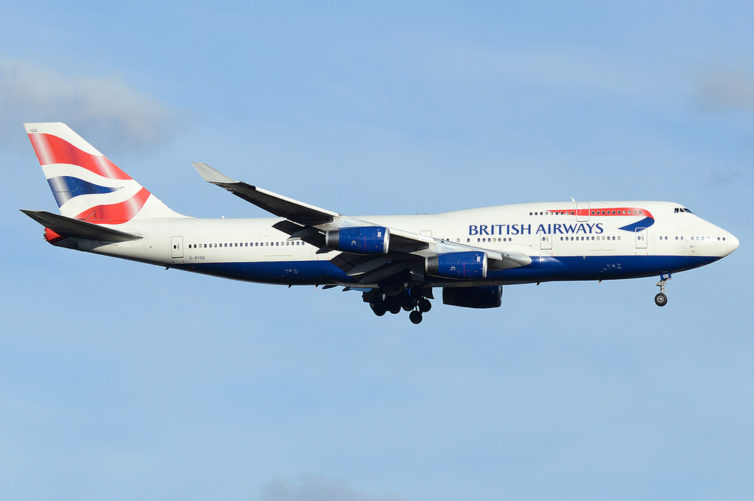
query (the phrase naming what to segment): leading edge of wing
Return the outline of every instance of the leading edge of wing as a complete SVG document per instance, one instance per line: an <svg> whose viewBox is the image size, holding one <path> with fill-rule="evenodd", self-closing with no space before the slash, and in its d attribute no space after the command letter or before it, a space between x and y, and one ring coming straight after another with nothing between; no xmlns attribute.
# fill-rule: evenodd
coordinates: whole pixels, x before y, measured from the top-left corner
<svg viewBox="0 0 754 501"><path fill-rule="evenodd" d="M239 197L273 214L303 226L303 229L282 221L274 226L280 230L324 249L322 230L326 229L331 230L356 225L379 226L371 222L358 220L287 197L231 178L202 162L192 162L193 166L205 181L224 188ZM445 253L473 250L485 252L492 263L493 269L502 269L525 266L531 263L531 258L523 252L510 249L497 251L441 240L392 227L390 227L391 239L390 254L396 252L400 255L413 255L423 257ZM310 228L317 226L321 229Z"/></svg>
<svg viewBox="0 0 754 501"><path fill-rule="evenodd" d="M340 214L302 202L287 197L231 178L202 162L192 162L193 166L205 181L223 188L243 199L273 214L307 226L312 226L329 223L341 215Z"/></svg>

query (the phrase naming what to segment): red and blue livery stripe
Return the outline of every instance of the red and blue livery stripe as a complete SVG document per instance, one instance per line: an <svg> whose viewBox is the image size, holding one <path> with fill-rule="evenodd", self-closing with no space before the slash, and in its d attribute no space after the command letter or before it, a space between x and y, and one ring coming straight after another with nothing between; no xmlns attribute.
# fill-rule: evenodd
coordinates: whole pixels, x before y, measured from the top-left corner
<svg viewBox="0 0 754 501"><path fill-rule="evenodd" d="M653 225L655 220L651 213L645 209L633 207L612 207L610 208L590 208L568 209L562 209L550 210L550 212L557 214L567 214L585 217L631 217L644 216L640 220L619 228L621 230L632 232L641 231Z"/></svg>
<svg viewBox="0 0 754 501"><path fill-rule="evenodd" d="M107 187L88 182L79 178L70 176L60 176L48 179L48 182L58 205L60 207L71 199L81 195L110 193L122 189L119 187Z"/></svg>

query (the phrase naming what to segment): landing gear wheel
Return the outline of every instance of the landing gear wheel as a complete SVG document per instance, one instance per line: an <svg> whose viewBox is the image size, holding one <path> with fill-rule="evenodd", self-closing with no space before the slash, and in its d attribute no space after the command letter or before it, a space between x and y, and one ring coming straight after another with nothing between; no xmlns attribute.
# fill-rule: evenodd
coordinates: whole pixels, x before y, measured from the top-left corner
<svg viewBox="0 0 754 501"><path fill-rule="evenodd" d="M432 306L431 302L425 298L422 298L418 303L418 307L420 312L424 313L429 312Z"/></svg>
<svg viewBox="0 0 754 501"><path fill-rule="evenodd" d="M419 310L414 310L409 314L409 318L410 320L413 324L417 324L421 323L422 319L422 314Z"/></svg>
<svg viewBox="0 0 754 501"><path fill-rule="evenodd" d="M370 306L375 315L379 316L383 316L386 312L386 307L384 303L385 302L373 302L375 303L370 303Z"/></svg>
<svg viewBox="0 0 754 501"><path fill-rule="evenodd" d="M664 292L666 287L667 281L671 279L670 273L663 273L660 277L660 281L656 285L660 288L660 292L655 296L655 302L657 306L662 307L666 305L668 300Z"/></svg>
<svg viewBox="0 0 754 501"><path fill-rule="evenodd" d="M401 310L401 305L396 303L390 303L388 307L388 312L389 310L391 314L398 314Z"/></svg>

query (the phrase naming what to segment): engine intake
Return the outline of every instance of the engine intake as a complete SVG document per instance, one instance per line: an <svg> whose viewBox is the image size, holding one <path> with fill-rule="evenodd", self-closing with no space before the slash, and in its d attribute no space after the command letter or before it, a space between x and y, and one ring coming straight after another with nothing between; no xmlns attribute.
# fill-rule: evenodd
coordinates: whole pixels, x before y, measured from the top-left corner
<svg viewBox="0 0 754 501"><path fill-rule="evenodd" d="M363 254L385 254L388 252L390 235L388 228L382 227L350 227L327 232L325 238L325 244L327 248L348 252Z"/></svg>
<svg viewBox="0 0 754 501"><path fill-rule="evenodd" d="M471 308L493 308L501 306L502 286L498 285L496 286L458 287L447 287L443 288L443 304Z"/></svg>
<svg viewBox="0 0 754 501"><path fill-rule="evenodd" d="M474 251L441 254L427 258L425 262L425 270L427 274L442 277L449 278L464 279L468 278L481 279L486 278L488 265L486 253Z"/></svg>

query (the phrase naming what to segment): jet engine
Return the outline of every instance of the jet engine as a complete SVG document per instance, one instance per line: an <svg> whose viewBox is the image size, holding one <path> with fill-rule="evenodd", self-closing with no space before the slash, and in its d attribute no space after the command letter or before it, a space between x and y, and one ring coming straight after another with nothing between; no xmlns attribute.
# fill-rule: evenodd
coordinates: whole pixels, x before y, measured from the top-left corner
<svg viewBox="0 0 754 501"><path fill-rule="evenodd" d="M440 277L460 279L484 279L487 275L488 262L486 253L475 251L470 251L466 252L458 252L441 254L427 258L425 262L425 270L427 274Z"/></svg>
<svg viewBox="0 0 754 501"><path fill-rule="evenodd" d="M382 227L350 227L326 232L325 246L330 249L362 254L387 254L389 246L389 240L390 234L388 228Z"/></svg>

